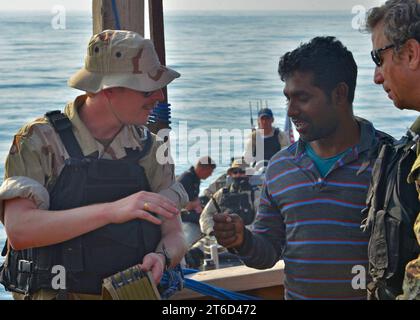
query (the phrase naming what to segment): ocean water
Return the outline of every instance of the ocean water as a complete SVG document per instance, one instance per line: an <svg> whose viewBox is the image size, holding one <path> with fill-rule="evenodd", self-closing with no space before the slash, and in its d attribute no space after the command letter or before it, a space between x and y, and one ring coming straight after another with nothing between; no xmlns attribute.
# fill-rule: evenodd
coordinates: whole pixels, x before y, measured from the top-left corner
<svg viewBox="0 0 420 320"><path fill-rule="evenodd" d="M325 12L309 13L287 12L212 12L176 13L172 12L165 15L166 60L168 65L181 73L181 78L174 81L168 88L169 101L172 106L172 126L174 133L182 126L197 130L201 129L208 133L213 129L250 129L249 100L254 105L261 100L273 109L277 125L283 129L285 113L285 100L282 94L283 86L277 73L278 60L281 55L315 36L332 35L340 39L353 53L359 68L358 83L354 105L355 114L372 121L377 128L399 137L417 116L415 112L397 110L387 98L381 88L372 83L374 67L370 57L370 36L352 27L353 15L349 12ZM22 12L0 12L0 126L0 177L4 176L4 162L14 134L24 123L41 115L50 110L61 109L80 92L66 86L67 79L83 64L87 44L92 31L90 13L67 13L65 29L56 30L51 26L52 15L48 13ZM196 143L194 136L187 137L183 132L178 140L183 142L175 149L176 173L180 174L196 161L193 148ZM217 159L219 165L214 175L222 173L226 168L231 155ZM10 295L0 285L0 299L10 299ZM5 235L4 228L0 225L0 246L4 247ZM234 145L229 145L227 151L234 150ZM191 155L186 157L185 150ZM203 187L209 184L205 180Z"/></svg>

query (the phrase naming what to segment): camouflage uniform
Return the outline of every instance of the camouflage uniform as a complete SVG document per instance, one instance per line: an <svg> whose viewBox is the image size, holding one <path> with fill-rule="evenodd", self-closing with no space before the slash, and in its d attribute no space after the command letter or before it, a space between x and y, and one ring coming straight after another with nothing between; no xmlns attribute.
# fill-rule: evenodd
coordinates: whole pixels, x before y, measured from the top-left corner
<svg viewBox="0 0 420 320"><path fill-rule="evenodd" d="M203 196L210 198L220 189L226 186L227 174L225 173L220 176L206 188L203 192Z"/></svg>
<svg viewBox="0 0 420 320"><path fill-rule="evenodd" d="M405 278L403 284L403 294L397 298L403 300L420 300L420 256L416 259L411 261L407 264ZM415 182L417 190L419 193L419 202L420 200L420 143L418 143L417 148L417 154L418 156L411 170L411 172L408 178L408 182L411 183ZM418 243L420 244L420 212L415 222L414 227L414 232L417 238Z"/></svg>
<svg viewBox="0 0 420 320"><path fill-rule="evenodd" d="M5 179L0 188L0 220L4 223L4 200L16 198L27 198L33 200L39 209L47 210L49 206L49 193L52 189L64 166L64 162L69 156L58 134L45 118L40 118L24 126L16 134L5 165ZM137 149L142 150L145 140L144 127L140 135L133 125L124 126L113 140L108 142L108 147L94 139L80 118L77 111L84 103L86 96L78 96L75 101L66 106L64 112L72 123L75 136L85 156L94 155L104 159L115 160L120 159L126 156L125 148ZM152 134L153 144L149 153L139 161L139 165L143 166L152 191L165 196L177 203L179 208L186 204L188 197L182 185L175 181L173 164L159 164L156 158L157 151L164 143L156 141L156 136ZM42 290L31 298L38 299L53 298L56 294ZM96 298L92 295L73 295L72 299ZM16 299L23 298L18 294L13 294Z"/></svg>
<svg viewBox="0 0 420 320"><path fill-rule="evenodd" d="M200 226L201 230L204 234L209 235L213 230L214 224L213 217L217 212L216 206L212 200L210 200L205 207L202 212L200 216ZM259 204L260 194L261 190L257 188L254 192L254 203L250 205L255 211ZM223 187L215 193L213 197L219 206L223 195ZM241 191L248 193L249 203L252 203L251 196L251 191Z"/></svg>

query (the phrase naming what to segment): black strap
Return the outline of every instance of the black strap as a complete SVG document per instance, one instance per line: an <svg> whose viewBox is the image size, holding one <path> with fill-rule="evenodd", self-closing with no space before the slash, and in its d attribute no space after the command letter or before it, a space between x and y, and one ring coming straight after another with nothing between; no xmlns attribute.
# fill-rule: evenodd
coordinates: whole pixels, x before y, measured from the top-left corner
<svg viewBox="0 0 420 320"><path fill-rule="evenodd" d="M216 209L218 213L222 213L221 209L214 197L212 195L211 199L213 202Z"/></svg>
<svg viewBox="0 0 420 320"><path fill-rule="evenodd" d="M149 152L151 148L153 143L151 134L149 130L146 130L146 141L143 147L143 148L139 153L137 150L133 150L128 148L125 148L126 153L128 158L133 158L137 161L141 159L146 156ZM141 137L143 134L137 126L135 126L136 130Z"/></svg>
<svg viewBox="0 0 420 320"><path fill-rule="evenodd" d="M391 150L390 145L384 144L382 147L377 159L376 165L374 167L372 172L374 192L372 202L373 200L373 205L376 210L380 210L384 208L386 202L387 186L387 172L386 172L389 161Z"/></svg>
<svg viewBox="0 0 420 320"><path fill-rule="evenodd" d="M252 131L252 155L255 159L256 155L256 141L257 133L256 129L253 128ZM276 127L273 133L273 136L276 137L278 142L280 146L280 148L282 147L280 141L278 141L278 137L280 133L280 130L277 128Z"/></svg>
<svg viewBox="0 0 420 320"><path fill-rule="evenodd" d="M7 255L8 249L8 239L6 239L4 246L1 253L1 256L5 257Z"/></svg>
<svg viewBox="0 0 420 320"><path fill-rule="evenodd" d="M252 157L256 158L256 134L257 132L255 128L253 128L252 131Z"/></svg>
<svg viewBox="0 0 420 320"><path fill-rule="evenodd" d="M252 207L255 213L256 210L255 209L255 189L253 188L251 188L251 195Z"/></svg>
<svg viewBox="0 0 420 320"><path fill-rule="evenodd" d="M46 112L45 116L49 121L59 135L70 157L79 158L79 159L84 157L83 153L74 135L71 122L65 114L58 110Z"/></svg>
<svg viewBox="0 0 420 320"><path fill-rule="evenodd" d="M46 113L45 115L56 131L59 135L70 157L79 159L84 158L84 156L79 144L73 132L71 122L67 116L59 110L55 110ZM129 158L133 157L139 160L148 154L152 146L152 139L151 134L148 129L146 132L146 142L143 149L140 152L131 150L130 148L125 150ZM135 128L140 136L143 134L137 126Z"/></svg>

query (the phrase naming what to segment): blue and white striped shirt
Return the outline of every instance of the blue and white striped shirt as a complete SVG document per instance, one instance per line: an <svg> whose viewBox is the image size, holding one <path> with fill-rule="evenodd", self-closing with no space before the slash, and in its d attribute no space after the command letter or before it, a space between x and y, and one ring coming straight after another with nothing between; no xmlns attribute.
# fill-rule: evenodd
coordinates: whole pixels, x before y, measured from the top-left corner
<svg viewBox="0 0 420 320"><path fill-rule="evenodd" d="M238 252L247 266L261 269L271 267L282 257L285 263L285 299L366 299L366 289L352 286L352 281L356 276L353 267L363 266L367 272L368 259L367 250L369 235L362 232L360 228L362 217L361 210L364 208L374 160L368 151L376 147L383 133L375 130L372 124L364 119L357 118L361 132L360 143L354 146L338 160L323 178L312 161L307 155L303 141L299 141L276 154L270 161L266 174L266 180L261 197L259 209L252 233L246 230L244 243Z"/></svg>

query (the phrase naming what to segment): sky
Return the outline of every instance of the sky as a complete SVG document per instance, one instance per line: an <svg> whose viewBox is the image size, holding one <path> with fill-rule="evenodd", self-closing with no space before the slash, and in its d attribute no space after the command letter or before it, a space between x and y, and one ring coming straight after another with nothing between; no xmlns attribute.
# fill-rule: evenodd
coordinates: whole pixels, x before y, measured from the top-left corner
<svg viewBox="0 0 420 320"><path fill-rule="evenodd" d="M163 0L164 9L169 11L178 10L186 11L209 10L249 10L251 11L260 10L347 10L351 11L354 6L361 5L367 8L383 3L386 0ZM0 3L0 11L19 10L35 10L50 11L55 5L63 5L68 11L75 10L91 11L91 0L13 0L15 1L2 0Z"/></svg>

